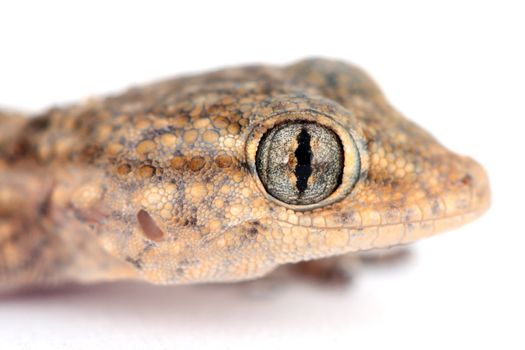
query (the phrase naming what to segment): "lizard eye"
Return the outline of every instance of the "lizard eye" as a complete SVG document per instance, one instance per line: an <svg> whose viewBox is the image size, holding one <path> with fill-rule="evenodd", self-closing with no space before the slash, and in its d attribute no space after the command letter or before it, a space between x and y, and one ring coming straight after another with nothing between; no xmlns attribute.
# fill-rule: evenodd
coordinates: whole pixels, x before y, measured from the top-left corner
<svg viewBox="0 0 525 350"><path fill-rule="evenodd" d="M335 133L326 127L314 122L300 121L293 121L275 126L262 136L256 154L256 170L267 192L274 197L283 202L294 205L306 205L316 203L330 196L341 183L342 179L344 163L344 153L341 141Z"/></svg>
<svg viewBox="0 0 525 350"><path fill-rule="evenodd" d="M306 110L286 111L272 115L253 124L246 143L246 158L248 167L259 189L267 199L292 210L303 211L319 208L343 199L351 192L363 172L362 165L366 169L368 160L363 141L356 131L339 123L330 115L311 109Z"/></svg>

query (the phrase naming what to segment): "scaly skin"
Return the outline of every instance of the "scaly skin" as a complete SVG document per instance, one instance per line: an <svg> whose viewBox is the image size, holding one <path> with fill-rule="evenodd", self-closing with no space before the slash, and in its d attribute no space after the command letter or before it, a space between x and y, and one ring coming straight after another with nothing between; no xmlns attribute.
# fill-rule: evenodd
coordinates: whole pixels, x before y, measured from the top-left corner
<svg viewBox="0 0 525 350"><path fill-rule="evenodd" d="M408 243L462 225L487 210L490 200L489 184L484 170L472 159L454 154L442 146L429 134L402 116L389 105L376 85L366 74L354 66L327 60L307 60L285 67L254 66L227 69L206 74L178 78L127 91L123 94L68 107L52 109L31 119L8 113L0 113L0 275L3 288L39 283L70 281L88 282L101 280L138 279L164 284L241 280L263 275L282 264ZM277 202L266 192L254 170L254 158L265 124L278 120L317 120L351 138L341 140L347 158L351 156L349 141L354 140L358 153L352 161L360 166L355 185L343 183L326 203L304 209Z"/></svg>

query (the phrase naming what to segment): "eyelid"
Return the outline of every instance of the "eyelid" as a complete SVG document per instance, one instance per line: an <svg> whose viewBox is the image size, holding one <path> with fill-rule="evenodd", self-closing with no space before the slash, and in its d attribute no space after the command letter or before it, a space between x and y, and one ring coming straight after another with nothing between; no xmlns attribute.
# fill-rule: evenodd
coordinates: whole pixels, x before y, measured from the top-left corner
<svg viewBox="0 0 525 350"><path fill-rule="evenodd" d="M301 109L303 110L285 111L279 112L268 116L260 121L252 124L247 140L245 150L248 167L257 187L265 198L280 205L296 211L307 211L326 206L341 200L351 193L352 190L360 179L366 176L366 170L368 167L368 157L365 146L364 138L352 128L346 128L334 119L331 115L312 109ZM315 122L333 131L339 138L343 146L344 154L344 165L341 184L330 196L316 203L301 205L289 204L278 199L270 195L266 190L257 172L256 165L256 155L260 140L266 132L277 125L294 121Z"/></svg>
<svg viewBox="0 0 525 350"><path fill-rule="evenodd" d="M329 128L314 122L298 120L293 120L276 125L267 131L260 140L256 154L256 169L266 191L279 200L289 204L302 205L314 204L328 197L341 183L344 160L343 148L339 137Z"/></svg>

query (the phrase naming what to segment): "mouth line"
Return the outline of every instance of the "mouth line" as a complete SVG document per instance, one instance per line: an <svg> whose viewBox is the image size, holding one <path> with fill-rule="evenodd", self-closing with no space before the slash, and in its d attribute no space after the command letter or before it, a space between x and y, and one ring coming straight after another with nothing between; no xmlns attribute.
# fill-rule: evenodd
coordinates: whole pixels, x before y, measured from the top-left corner
<svg viewBox="0 0 525 350"><path fill-rule="evenodd" d="M331 227L296 225L301 227L321 231L311 233L316 234L323 235L326 242L335 242L339 247L332 247L336 253L384 248L404 244L408 244L423 238L433 236L439 233L457 228L474 220L486 211L489 206L485 206L475 209L452 215L444 215L439 217L416 220L382 223L362 226L362 225ZM282 220L277 220L278 222L292 226L290 223Z"/></svg>
<svg viewBox="0 0 525 350"><path fill-rule="evenodd" d="M393 222L369 225L347 226L318 226L310 225L294 224L284 220L276 219L277 222L293 226L298 226L306 228L325 230L352 230L361 231L367 229L373 228L392 227L400 225L411 225L429 223L459 218L463 218L457 223L456 227L462 224L467 223L482 215L488 208L484 207L485 208L466 211L460 214L446 215L439 217L416 220Z"/></svg>

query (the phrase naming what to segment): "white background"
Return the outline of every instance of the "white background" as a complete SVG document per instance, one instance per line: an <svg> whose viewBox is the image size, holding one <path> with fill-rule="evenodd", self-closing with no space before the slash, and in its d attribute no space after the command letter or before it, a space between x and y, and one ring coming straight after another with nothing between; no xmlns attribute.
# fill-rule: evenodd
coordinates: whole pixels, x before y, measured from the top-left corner
<svg viewBox="0 0 525 350"><path fill-rule="evenodd" d="M286 63L309 56L334 57L359 64L373 75L397 109L429 130L451 149L473 156L488 169L493 189L493 207L482 219L456 231L415 244L412 261L392 269L377 268L364 270L346 290L323 287L292 280L266 295L254 298L243 285L164 287L125 283L63 289L52 292L0 296L0 349L83 349L124 348L177 349L200 348L237 349L267 348L328 349L334 348L375 349L514 349L525 348L524 226L525 52L525 9L520 1L394 1L353 3L348 1L290 2L285 1L235 2L221 0L206 2L135 2L13 1L0 4L0 105L35 110L173 75L247 62Z"/></svg>

